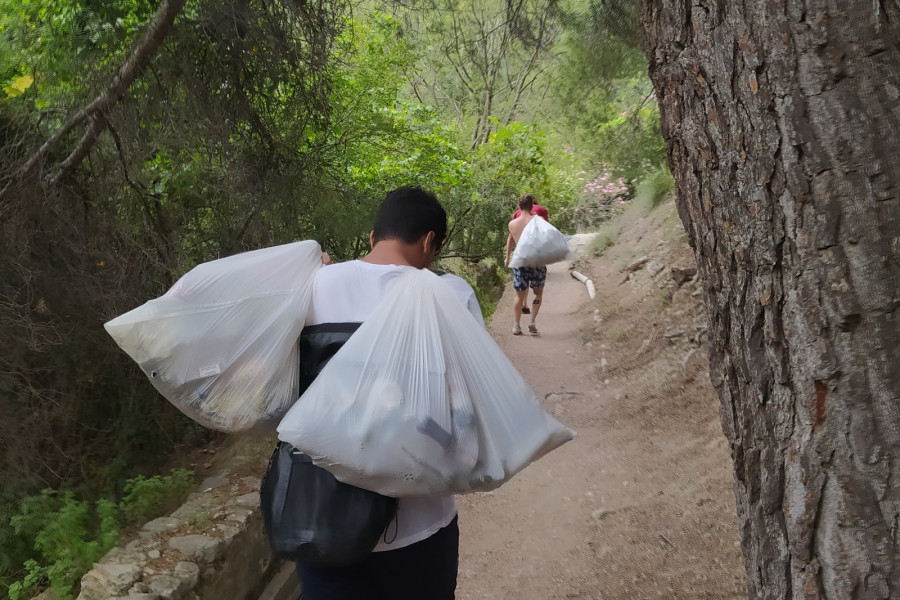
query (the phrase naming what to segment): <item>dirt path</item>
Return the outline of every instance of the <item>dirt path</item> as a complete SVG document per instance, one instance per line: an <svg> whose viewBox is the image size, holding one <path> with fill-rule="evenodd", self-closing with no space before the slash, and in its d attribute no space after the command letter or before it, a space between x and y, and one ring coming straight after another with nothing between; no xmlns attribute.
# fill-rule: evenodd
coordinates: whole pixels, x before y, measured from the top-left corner
<svg viewBox="0 0 900 600"><path fill-rule="evenodd" d="M636 272L623 284L622 266L647 247L668 263L689 260L681 242L659 239L670 229L667 214L622 225L621 242L602 257L579 263L578 268L594 279L599 298L590 303L584 285L570 277L567 262L550 266L544 304L538 319L540 336L511 336L512 289L509 285L489 329L544 402L547 409L577 433L576 439L535 463L498 491L459 497L461 537L458 599L463 600L489 599L542 600L561 598L746 598L731 483L730 460L718 420L717 404L705 370L705 350L689 331L701 309L692 285L662 286L662 273ZM683 326L686 333L665 337L677 326Z"/></svg>

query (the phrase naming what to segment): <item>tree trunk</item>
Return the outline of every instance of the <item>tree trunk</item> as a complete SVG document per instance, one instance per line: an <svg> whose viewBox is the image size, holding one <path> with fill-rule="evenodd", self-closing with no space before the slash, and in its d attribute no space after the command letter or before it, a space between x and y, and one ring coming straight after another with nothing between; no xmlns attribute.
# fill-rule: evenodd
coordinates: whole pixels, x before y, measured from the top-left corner
<svg viewBox="0 0 900 600"><path fill-rule="evenodd" d="M678 210L696 255L710 317L710 373L721 400L721 418L735 464L734 485L750 594L755 598L900 599L900 242L900 36L900 2L889 0L645 0L641 17L645 49L660 106L670 166L676 179Z"/></svg>

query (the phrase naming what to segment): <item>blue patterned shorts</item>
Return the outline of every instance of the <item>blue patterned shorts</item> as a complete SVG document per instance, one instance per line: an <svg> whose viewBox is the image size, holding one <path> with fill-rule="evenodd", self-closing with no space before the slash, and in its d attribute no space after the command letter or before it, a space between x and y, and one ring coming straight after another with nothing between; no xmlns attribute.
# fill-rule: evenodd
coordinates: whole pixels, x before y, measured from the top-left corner
<svg viewBox="0 0 900 600"><path fill-rule="evenodd" d="M547 266L540 267L521 267L513 269L513 284L515 290L522 291L526 290L530 287L534 289L544 288L547 272Z"/></svg>

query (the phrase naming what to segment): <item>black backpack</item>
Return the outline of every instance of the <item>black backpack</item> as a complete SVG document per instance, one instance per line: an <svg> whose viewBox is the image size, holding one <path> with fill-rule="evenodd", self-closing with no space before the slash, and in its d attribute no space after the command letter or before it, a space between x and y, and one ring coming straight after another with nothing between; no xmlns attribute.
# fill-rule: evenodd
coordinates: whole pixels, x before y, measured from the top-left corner
<svg viewBox="0 0 900 600"><path fill-rule="evenodd" d="M372 551L396 515L399 500L338 481L330 472L313 464L312 459L284 442L280 442L274 451L260 489L261 511L270 544L276 554L283 558L318 566L333 566L353 564L362 560ZM304 328L300 340L300 394L304 392L330 359L359 327L360 323L327 323Z"/></svg>

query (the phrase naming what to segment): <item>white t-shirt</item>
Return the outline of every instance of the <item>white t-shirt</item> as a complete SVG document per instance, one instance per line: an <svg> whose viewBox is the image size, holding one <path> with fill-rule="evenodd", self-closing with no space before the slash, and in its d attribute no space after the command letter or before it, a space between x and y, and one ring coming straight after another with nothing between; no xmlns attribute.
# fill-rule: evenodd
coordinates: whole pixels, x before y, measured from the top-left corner
<svg viewBox="0 0 900 600"><path fill-rule="evenodd" d="M310 308L307 313L306 325L329 323L363 322L372 314L391 287L403 274L414 267L408 266L370 264L362 261L352 261L325 266L317 272ZM426 539L451 522L457 513L454 496L412 496L400 498L397 519L387 527L387 537L393 541L389 544L380 540L374 551L384 551L398 549ZM447 273L441 279L466 306L475 319L483 326L484 322L474 291L462 278Z"/></svg>

